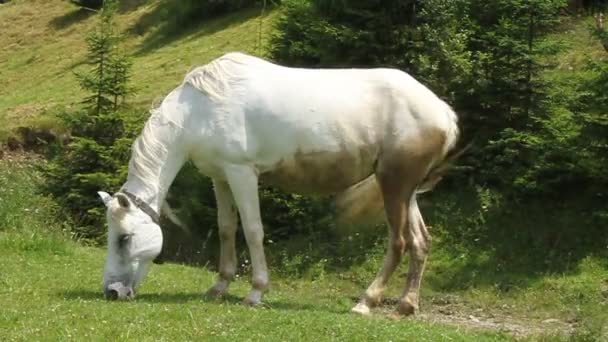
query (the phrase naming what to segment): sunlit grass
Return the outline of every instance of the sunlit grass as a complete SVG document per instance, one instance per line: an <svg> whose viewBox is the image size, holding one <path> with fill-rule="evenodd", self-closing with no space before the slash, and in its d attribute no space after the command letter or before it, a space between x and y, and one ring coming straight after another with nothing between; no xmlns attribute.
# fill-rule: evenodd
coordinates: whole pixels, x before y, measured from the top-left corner
<svg viewBox="0 0 608 342"><path fill-rule="evenodd" d="M203 300L203 292L212 285L216 275L207 268L170 264L155 267L140 289L138 298L132 302L108 302L101 296L101 278L105 252L102 248L87 247L71 240L53 202L36 192L37 184L43 181L33 167L38 161L13 159L0 161L0 325L1 340L114 339L155 340L186 340L215 338L234 340L412 340L420 341L451 340L503 340L513 338L494 329L471 326L455 320L448 325L433 323L433 317L444 308L455 310L452 317L493 317L511 320L525 327L523 333L531 339L556 340L565 332L554 329L553 320L572 323L577 338L599 339L605 331L608 270L605 260L589 257L581 261L574 272L531 277L527 284L505 291L492 284L493 274L479 268L479 279L488 278L464 287L441 287L459 272L468 272L461 266L467 260L455 258L438 239L432 252L422 292L420 319L394 318L391 313L395 304L390 302L375 310L371 317L359 317L348 312L382 262L383 246L368 252L368 261L337 272L323 262L299 274L296 259L291 264L271 263L271 288L264 307L250 309L240 304L249 289L247 272L241 274L224 300ZM397 269L387 293L388 298L396 298L404 287L407 264Z"/></svg>
<svg viewBox="0 0 608 342"><path fill-rule="evenodd" d="M275 278L264 307L253 309L239 304L250 287L246 279L238 279L232 288L232 294L222 301L204 301L202 294L213 282L215 274L202 268L170 264L155 267L141 288L138 300L131 302L109 302L103 299L101 291L101 277L105 253L102 249L83 246L69 239L62 230L63 225L52 202L36 192L37 184L42 181L34 166L36 161L11 158L0 162L0 287L0 335L3 340L112 339L155 340L184 340L214 338L258 340L394 340L408 339L425 340L448 339L463 340L494 340L507 338L497 333L476 333L452 327L412 321L407 319L395 321L384 316L365 318L352 315L349 310L359 290L338 281L332 276L320 281Z"/></svg>
<svg viewBox="0 0 608 342"><path fill-rule="evenodd" d="M29 125L38 126L45 110L56 106L77 105L84 95L77 82L74 71L81 69L86 55L85 39L88 31L95 26L97 17L63 0L15 0L0 6L0 44L3 48L0 57L0 114L0 137L9 135L14 128ZM272 21L276 15L272 12L260 19L258 9L246 10L220 18L203 22L199 26L180 33L166 36L159 27L151 26L139 35L135 28L140 19L158 6L160 0L151 0L132 10L119 13L116 18L117 30L125 33L122 49L133 58L133 73L132 84L137 92L128 102L148 107L157 99L163 97L171 89L179 84L187 71L227 52L233 50L255 53L264 52L260 47L269 38ZM260 22L263 28L262 43L257 40Z"/></svg>

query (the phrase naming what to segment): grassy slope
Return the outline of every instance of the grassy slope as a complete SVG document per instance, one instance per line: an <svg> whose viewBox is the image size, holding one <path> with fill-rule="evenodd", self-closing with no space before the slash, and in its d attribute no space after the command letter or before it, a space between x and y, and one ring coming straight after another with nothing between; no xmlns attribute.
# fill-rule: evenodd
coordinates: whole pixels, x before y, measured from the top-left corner
<svg viewBox="0 0 608 342"><path fill-rule="evenodd" d="M15 0L0 7L0 44L3 48L0 57L0 98L0 137L5 136L10 130L23 125L54 125L52 119L41 117L42 110L57 105L71 105L83 97L72 72L82 67L86 52L85 38L88 31L96 22L96 17L64 0ZM149 0L143 5L120 12L116 19L117 29L126 33L125 50L133 54L133 80L137 93L131 102L147 106L179 83L186 72L194 66L203 64L225 52L236 50L254 53L258 51L259 10L250 10L202 23L200 27L172 36L165 36L162 27L151 26L147 23L157 23L159 0ZM268 37L268 29L275 14L271 13L263 21L264 39Z"/></svg>
<svg viewBox="0 0 608 342"><path fill-rule="evenodd" d="M242 306L239 302L249 288L248 282L237 280L232 290L233 295L221 301L211 302L203 301L201 293L213 283L214 274L203 269L170 264L154 268L141 290L136 302L117 303L104 301L100 289L100 279L103 266L104 250L82 246L64 237L51 201L35 194L36 184L40 179L30 166L31 162L0 161L0 289L0 337L4 340L110 339L157 340L187 340L213 337L229 340L369 340L503 340L509 338L499 333L473 332L460 328L409 320L394 320L382 315L366 318L349 314L351 299L359 290L337 282L333 279L314 281L275 278L272 291L267 297L267 307L254 309Z"/></svg>

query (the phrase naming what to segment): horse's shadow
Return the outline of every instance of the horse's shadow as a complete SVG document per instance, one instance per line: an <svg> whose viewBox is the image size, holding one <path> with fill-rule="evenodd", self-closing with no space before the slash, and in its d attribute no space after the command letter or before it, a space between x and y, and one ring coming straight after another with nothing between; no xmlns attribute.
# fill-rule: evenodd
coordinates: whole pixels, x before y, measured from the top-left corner
<svg viewBox="0 0 608 342"><path fill-rule="evenodd" d="M226 294L220 298L210 298L206 297L200 292L181 292L179 293L142 293L137 295L136 299L128 302L159 303L169 303L178 304L196 302L223 305L237 305L244 306L242 297L230 294ZM338 308L332 308L320 305L298 303L289 301L277 300L271 298L259 307L262 309L293 311L325 311L331 313L345 313L349 310L341 310ZM64 300L73 301L91 301L106 300L100 291L95 291L83 289L65 291L59 294Z"/></svg>
<svg viewBox="0 0 608 342"><path fill-rule="evenodd" d="M137 295L133 302L165 303L183 303L199 301L207 301L200 292L183 292L181 293L142 293ZM84 289L79 289L77 290L71 290L65 291L59 294L66 300L84 300L88 301L99 300L105 300L105 298L101 291L95 291Z"/></svg>

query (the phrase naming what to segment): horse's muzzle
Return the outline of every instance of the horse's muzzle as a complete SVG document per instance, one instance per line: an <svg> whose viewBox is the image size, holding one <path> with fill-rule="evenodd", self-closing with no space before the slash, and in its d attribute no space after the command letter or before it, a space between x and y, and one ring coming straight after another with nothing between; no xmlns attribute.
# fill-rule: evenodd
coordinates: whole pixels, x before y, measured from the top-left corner
<svg viewBox="0 0 608 342"><path fill-rule="evenodd" d="M134 299L135 293L131 287L124 286L121 282L117 282L109 285L104 290L105 297L109 300L129 300Z"/></svg>

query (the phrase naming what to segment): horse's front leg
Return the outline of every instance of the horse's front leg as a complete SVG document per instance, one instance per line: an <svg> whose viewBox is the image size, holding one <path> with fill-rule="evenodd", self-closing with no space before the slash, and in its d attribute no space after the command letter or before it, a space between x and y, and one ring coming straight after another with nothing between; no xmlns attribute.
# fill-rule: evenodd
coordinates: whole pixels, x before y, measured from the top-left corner
<svg viewBox="0 0 608 342"><path fill-rule="evenodd" d="M235 239L238 223L238 217L233 197L229 185L225 181L213 180L214 189L217 205L217 213L220 243L219 278L213 287L208 290L206 294L209 297L217 297L221 296L227 292L229 285L235 276L237 260L236 256Z"/></svg>
<svg viewBox="0 0 608 342"><path fill-rule="evenodd" d="M230 165L225 168L226 176L239 211L244 233L249 250L251 259L252 271L252 288L248 296L244 299L244 303L251 305L261 304L262 294L267 287L269 281L268 272L263 245L264 234L260 211L258 192L258 178L257 174L253 168L248 166L234 165Z"/></svg>

